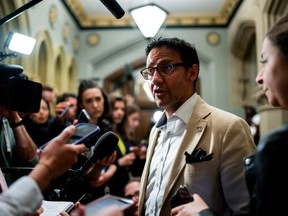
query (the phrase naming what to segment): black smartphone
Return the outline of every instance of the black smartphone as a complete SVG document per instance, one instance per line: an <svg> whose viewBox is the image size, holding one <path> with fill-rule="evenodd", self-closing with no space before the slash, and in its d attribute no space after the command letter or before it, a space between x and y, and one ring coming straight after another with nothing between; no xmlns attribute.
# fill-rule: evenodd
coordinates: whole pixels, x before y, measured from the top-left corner
<svg viewBox="0 0 288 216"><path fill-rule="evenodd" d="M84 109L82 109L80 113L80 115L79 113L77 120L78 118L78 123L89 123L90 119L90 117L86 110Z"/></svg>
<svg viewBox="0 0 288 216"><path fill-rule="evenodd" d="M192 196L190 194L188 190L185 185L180 185L180 187L179 188L171 198L170 200L171 208L177 207L177 206L188 203L194 201Z"/></svg>
<svg viewBox="0 0 288 216"><path fill-rule="evenodd" d="M134 212L134 204L133 200L108 194L107 194L87 204L85 208L85 216L93 216L97 215L98 212L109 206L116 206L120 208L123 211L124 215L125 216L133 216Z"/></svg>
<svg viewBox="0 0 288 216"><path fill-rule="evenodd" d="M97 134L98 134L100 130L99 126L87 123L77 123L79 124L75 125L76 129L75 133L71 136L67 143L74 145L80 144L83 143L85 144L89 142L91 138L92 138Z"/></svg>

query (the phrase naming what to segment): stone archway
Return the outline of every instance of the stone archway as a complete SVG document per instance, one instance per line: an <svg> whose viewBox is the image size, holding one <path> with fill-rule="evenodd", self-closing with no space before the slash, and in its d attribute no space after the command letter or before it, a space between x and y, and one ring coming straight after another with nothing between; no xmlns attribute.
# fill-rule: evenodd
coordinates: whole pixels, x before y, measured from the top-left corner
<svg viewBox="0 0 288 216"><path fill-rule="evenodd" d="M249 104L251 105L255 103L253 96L254 89L256 88L255 78L257 74L257 64L256 43L255 22L252 20L245 20L240 23L232 39L231 46L231 52L237 60L235 63L236 65L233 66L233 75L231 81L234 87L235 95L237 95L238 100L237 100L240 105Z"/></svg>

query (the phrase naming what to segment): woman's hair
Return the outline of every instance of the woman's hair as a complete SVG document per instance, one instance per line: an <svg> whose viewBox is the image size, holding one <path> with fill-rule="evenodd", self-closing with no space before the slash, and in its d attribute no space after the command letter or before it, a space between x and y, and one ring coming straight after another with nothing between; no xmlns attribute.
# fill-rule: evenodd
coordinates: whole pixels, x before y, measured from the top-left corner
<svg viewBox="0 0 288 216"><path fill-rule="evenodd" d="M124 124L125 136L129 138L132 142L133 132L130 132L128 128L127 127L128 123L128 119L130 115L136 113L140 113L141 110L139 106L135 104L128 104L126 110L126 116L124 120Z"/></svg>
<svg viewBox="0 0 288 216"><path fill-rule="evenodd" d="M48 115L48 120L52 117L51 113L50 104L46 98L45 97L41 97L40 104L42 100L44 101L47 106L49 114ZM26 116L30 116L30 118L32 114L33 116L33 113L30 114ZM40 112L41 106L39 110L37 113Z"/></svg>
<svg viewBox="0 0 288 216"><path fill-rule="evenodd" d="M101 117L106 116L109 114L109 104L107 95L103 89L98 85L97 81L90 79L84 79L86 80L81 80L78 87L77 102L77 114L78 116L81 110L81 106L83 102L82 98L83 92L87 90L88 89L92 88L96 88L100 90L102 95L104 99L104 111Z"/></svg>
<svg viewBox="0 0 288 216"><path fill-rule="evenodd" d="M49 117L51 114L51 110L50 105L48 101L45 97L41 97L41 100L45 100L44 101L47 105L49 113Z"/></svg>
<svg viewBox="0 0 288 216"><path fill-rule="evenodd" d="M124 134L124 119L125 121L127 110L126 112L127 104L126 99L122 96L121 95L117 95L111 94L111 96L110 94L108 98L109 104L109 110L110 108L109 116L109 120L111 124L114 124L112 116L112 113L115 107L115 103L119 101L123 101L125 105L125 112L122 122L118 125L117 126L116 130L118 130L116 131L122 135Z"/></svg>
<svg viewBox="0 0 288 216"><path fill-rule="evenodd" d="M266 37L271 41L274 46L278 47L283 57L286 58L288 57L288 42L287 44L288 38L288 15L287 15L283 17L276 23L276 24L272 26L268 32L267 31Z"/></svg>
<svg viewBox="0 0 288 216"><path fill-rule="evenodd" d="M130 104L128 105L127 106L127 110L126 108L127 114L126 113L127 118L130 114L136 113L140 113L140 107L138 105L134 104Z"/></svg>

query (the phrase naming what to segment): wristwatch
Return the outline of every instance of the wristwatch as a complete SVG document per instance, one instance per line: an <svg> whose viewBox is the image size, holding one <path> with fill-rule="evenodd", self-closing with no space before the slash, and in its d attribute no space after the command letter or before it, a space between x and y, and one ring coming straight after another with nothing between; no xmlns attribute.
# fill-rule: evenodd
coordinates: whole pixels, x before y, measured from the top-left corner
<svg viewBox="0 0 288 216"><path fill-rule="evenodd" d="M20 120L13 122L9 122L10 127L14 129L15 128L21 125L23 125L23 119L21 118Z"/></svg>

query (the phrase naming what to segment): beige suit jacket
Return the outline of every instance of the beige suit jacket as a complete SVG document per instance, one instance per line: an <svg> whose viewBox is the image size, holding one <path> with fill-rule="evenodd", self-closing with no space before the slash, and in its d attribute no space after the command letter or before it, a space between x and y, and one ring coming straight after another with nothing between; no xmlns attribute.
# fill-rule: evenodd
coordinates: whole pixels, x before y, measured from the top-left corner
<svg viewBox="0 0 288 216"><path fill-rule="evenodd" d="M191 194L198 193L207 203L213 211L222 216L231 215L243 215L248 214L249 194L246 185L243 167L243 158L254 153L255 149L255 145L248 125L245 120L235 115L216 108L209 105L198 96L197 101L194 108L185 131L176 157L171 169L168 183L165 190L163 204L160 215L163 216L169 216L171 209L169 201L171 197L181 184L186 185ZM149 173L149 169L159 131L154 125L150 134L146 161L141 180L139 211L139 215L144 215L145 211L145 201L147 181ZM207 154L213 153L213 160L196 163L186 164L184 152L192 153L195 148L201 148L207 152Z"/></svg>

